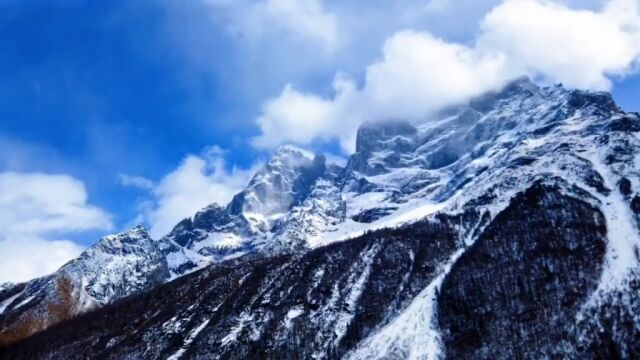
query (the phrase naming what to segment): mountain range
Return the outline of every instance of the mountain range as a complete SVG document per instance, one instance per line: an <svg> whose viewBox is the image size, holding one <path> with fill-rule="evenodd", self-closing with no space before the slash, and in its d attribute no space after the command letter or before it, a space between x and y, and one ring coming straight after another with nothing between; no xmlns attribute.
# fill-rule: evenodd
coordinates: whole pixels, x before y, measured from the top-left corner
<svg viewBox="0 0 640 360"><path fill-rule="evenodd" d="M0 358L131 358L416 359L640 358L640 114L622 111L608 93L566 89L562 85L539 86L527 79L517 79L503 88L442 111L421 123L398 120L363 123L357 132L356 150L343 165L292 146L281 146L229 204L212 204L180 222L162 239L152 239L143 226L105 237L51 275L20 284L5 284L0 289Z"/></svg>

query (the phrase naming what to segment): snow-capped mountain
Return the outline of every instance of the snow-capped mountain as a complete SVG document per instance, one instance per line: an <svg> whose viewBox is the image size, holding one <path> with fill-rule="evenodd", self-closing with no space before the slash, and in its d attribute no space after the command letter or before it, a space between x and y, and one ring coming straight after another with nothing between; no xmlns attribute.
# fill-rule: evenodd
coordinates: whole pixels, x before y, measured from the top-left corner
<svg viewBox="0 0 640 360"><path fill-rule="evenodd" d="M188 218L179 223L162 241L168 252L168 261L173 277L177 277L211 264L253 253L269 255L303 249L306 244L303 239L295 241L289 236L290 241L281 242L279 238L274 240L274 235L284 231L283 223L290 221L291 216L290 212L316 193L315 189L321 182L335 179L341 168L327 163L323 155L315 155L291 146L281 146L269 161L254 176L245 190L236 195L226 207L213 204L200 211L192 218ZM316 211L315 216L323 216Z"/></svg>
<svg viewBox="0 0 640 360"><path fill-rule="evenodd" d="M151 239L144 228L136 227L124 233L104 237L93 246L85 251L77 258L69 262L52 275L37 279L0 290L0 343L5 344L22 338L57 323L129 295L148 290L162 284L169 275L165 255L161 250L157 241Z"/></svg>
<svg viewBox="0 0 640 360"><path fill-rule="evenodd" d="M28 348L37 356L63 357L72 349L87 356L142 357L246 358L255 354L270 358L469 358L631 358L640 356L640 192L640 116L619 110L609 94L565 89L561 86L539 87L525 78L461 106L453 107L417 125L401 121L365 123L358 130L356 151L343 168L323 158L289 146L281 148L226 208L213 204L178 225L163 239L151 240L138 228L118 241L108 237L51 276L0 290L0 338L5 344L47 327L17 326L14 319L46 315L29 296L50 297L53 281L72 268L73 311L47 322L47 326L88 309L133 294L143 293L41 334L8 351L13 357Z"/></svg>

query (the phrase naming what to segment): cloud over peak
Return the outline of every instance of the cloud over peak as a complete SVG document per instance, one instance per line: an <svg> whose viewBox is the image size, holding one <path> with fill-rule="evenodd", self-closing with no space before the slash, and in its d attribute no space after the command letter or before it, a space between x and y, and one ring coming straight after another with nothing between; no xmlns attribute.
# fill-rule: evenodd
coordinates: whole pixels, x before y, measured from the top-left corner
<svg viewBox="0 0 640 360"><path fill-rule="evenodd" d="M640 57L640 17L637 0L610 0L599 11L570 8L560 2L543 0L505 0L484 16L479 25L479 31L471 44L450 42L424 31L405 30L397 32L387 38L382 48L382 58L366 66L362 85L344 74L337 74L334 80L334 94L328 97L300 91L288 84L278 97L268 100L263 107L263 112L256 121L261 133L252 140L256 147L268 148L287 142L307 144L315 140L326 141L338 138L345 152L350 153L354 148L353 133L363 121L399 119L425 121L435 111L443 107L466 102L472 97L500 87L510 80L525 75L547 82L561 82L570 87L600 90L610 90L613 78L624 77L635 71Z"/></svg>

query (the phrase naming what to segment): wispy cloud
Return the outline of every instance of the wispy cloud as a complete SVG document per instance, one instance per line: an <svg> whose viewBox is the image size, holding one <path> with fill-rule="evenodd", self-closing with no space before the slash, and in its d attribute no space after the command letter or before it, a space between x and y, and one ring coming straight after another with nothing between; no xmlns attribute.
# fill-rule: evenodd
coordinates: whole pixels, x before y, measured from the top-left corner
<svg viewBox="0 0 640 360"><path fill-rule="evenodd" d="M154 182L151 180L141 176L131 175L120 173L117 177L118 182L123 186L139 188L145 190L151 190L154 186Z"/></svg>
<svg viewBox="0 0 640 360"><path fill-rule="evenodd" d="M206 0L205 2L217 12L226 11L228 20L227 25L228 29L236 35L254 40L274 32L303 42L310 41L316 42L330 52L335 51L340 44L338 17L326 10L321 0L268 0L264 1L228 0Z"/></svg>

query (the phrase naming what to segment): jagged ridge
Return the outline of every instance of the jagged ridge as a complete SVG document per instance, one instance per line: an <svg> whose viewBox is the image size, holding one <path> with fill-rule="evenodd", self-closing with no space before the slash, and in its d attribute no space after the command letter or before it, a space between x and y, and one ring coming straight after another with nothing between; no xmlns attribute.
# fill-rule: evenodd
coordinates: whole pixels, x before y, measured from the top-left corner
<svg viewBox="0 0 640 360"><path fill-rule="evenodd" d="M166 262L168 273L165 279L173 279L210 264L241 257L270 259L279 254L304 253L309 249L363 234L367 230L391 227L423 218L433 219L441 214L486 213L471 227L459 230L460 240L454 254L470 257L483 229L521 193L538 181L551 181L564 194L569 194L599 211L606 223L607 241L600 268L579 268L591 277L595 288L587 291L588 295L581 308L570 313L577 318L581 330L575 339L584 345L566 346L564 350L583 351L590 344L605 342L622 354L638 353L628 341L639 330L638 295L630 296L637 287L640 208L638 165L640 121L637 114L621 112L608 94L568 90L558 86L539 88L527 80L518 80L497 93L488 94L472 101L466 106L449 109L431 121L416 125L400 122L368 123L359 129L356 152L344 168L328 163L322 156L313 156L291 147L282 148L241 194L226 207L213 205L181 223L166 237L157 241L162 256L157 259L158 263ZM441 274L421 286L425 292L416 295L416 301L429 298L450 280L448 269L455 275L459 264L455 256L441 263ZM448 350L447 336L442 347L438 328L431 319L427 319L430 349ZM388 337L383 330L380 337L398 351L407 351L407 338ZM0 301L8 302L21 285L0 291ZM4 321L12 315L16 299L9 303L6 314L0 316L3 329L12 325ZM367 340L359 344L354 354L367 353L367 349L378 341ZM607 340L594 333L595 329L611 329ZM432 309L425 302L406 308ZM428 350L413 349L424 357ZM587 314L597 314L596 319L586 319ZM132 287L131 293L145 289ZM207 323L200 331L214 326ZM380 324L398 315L394 313Z"/></svg>

